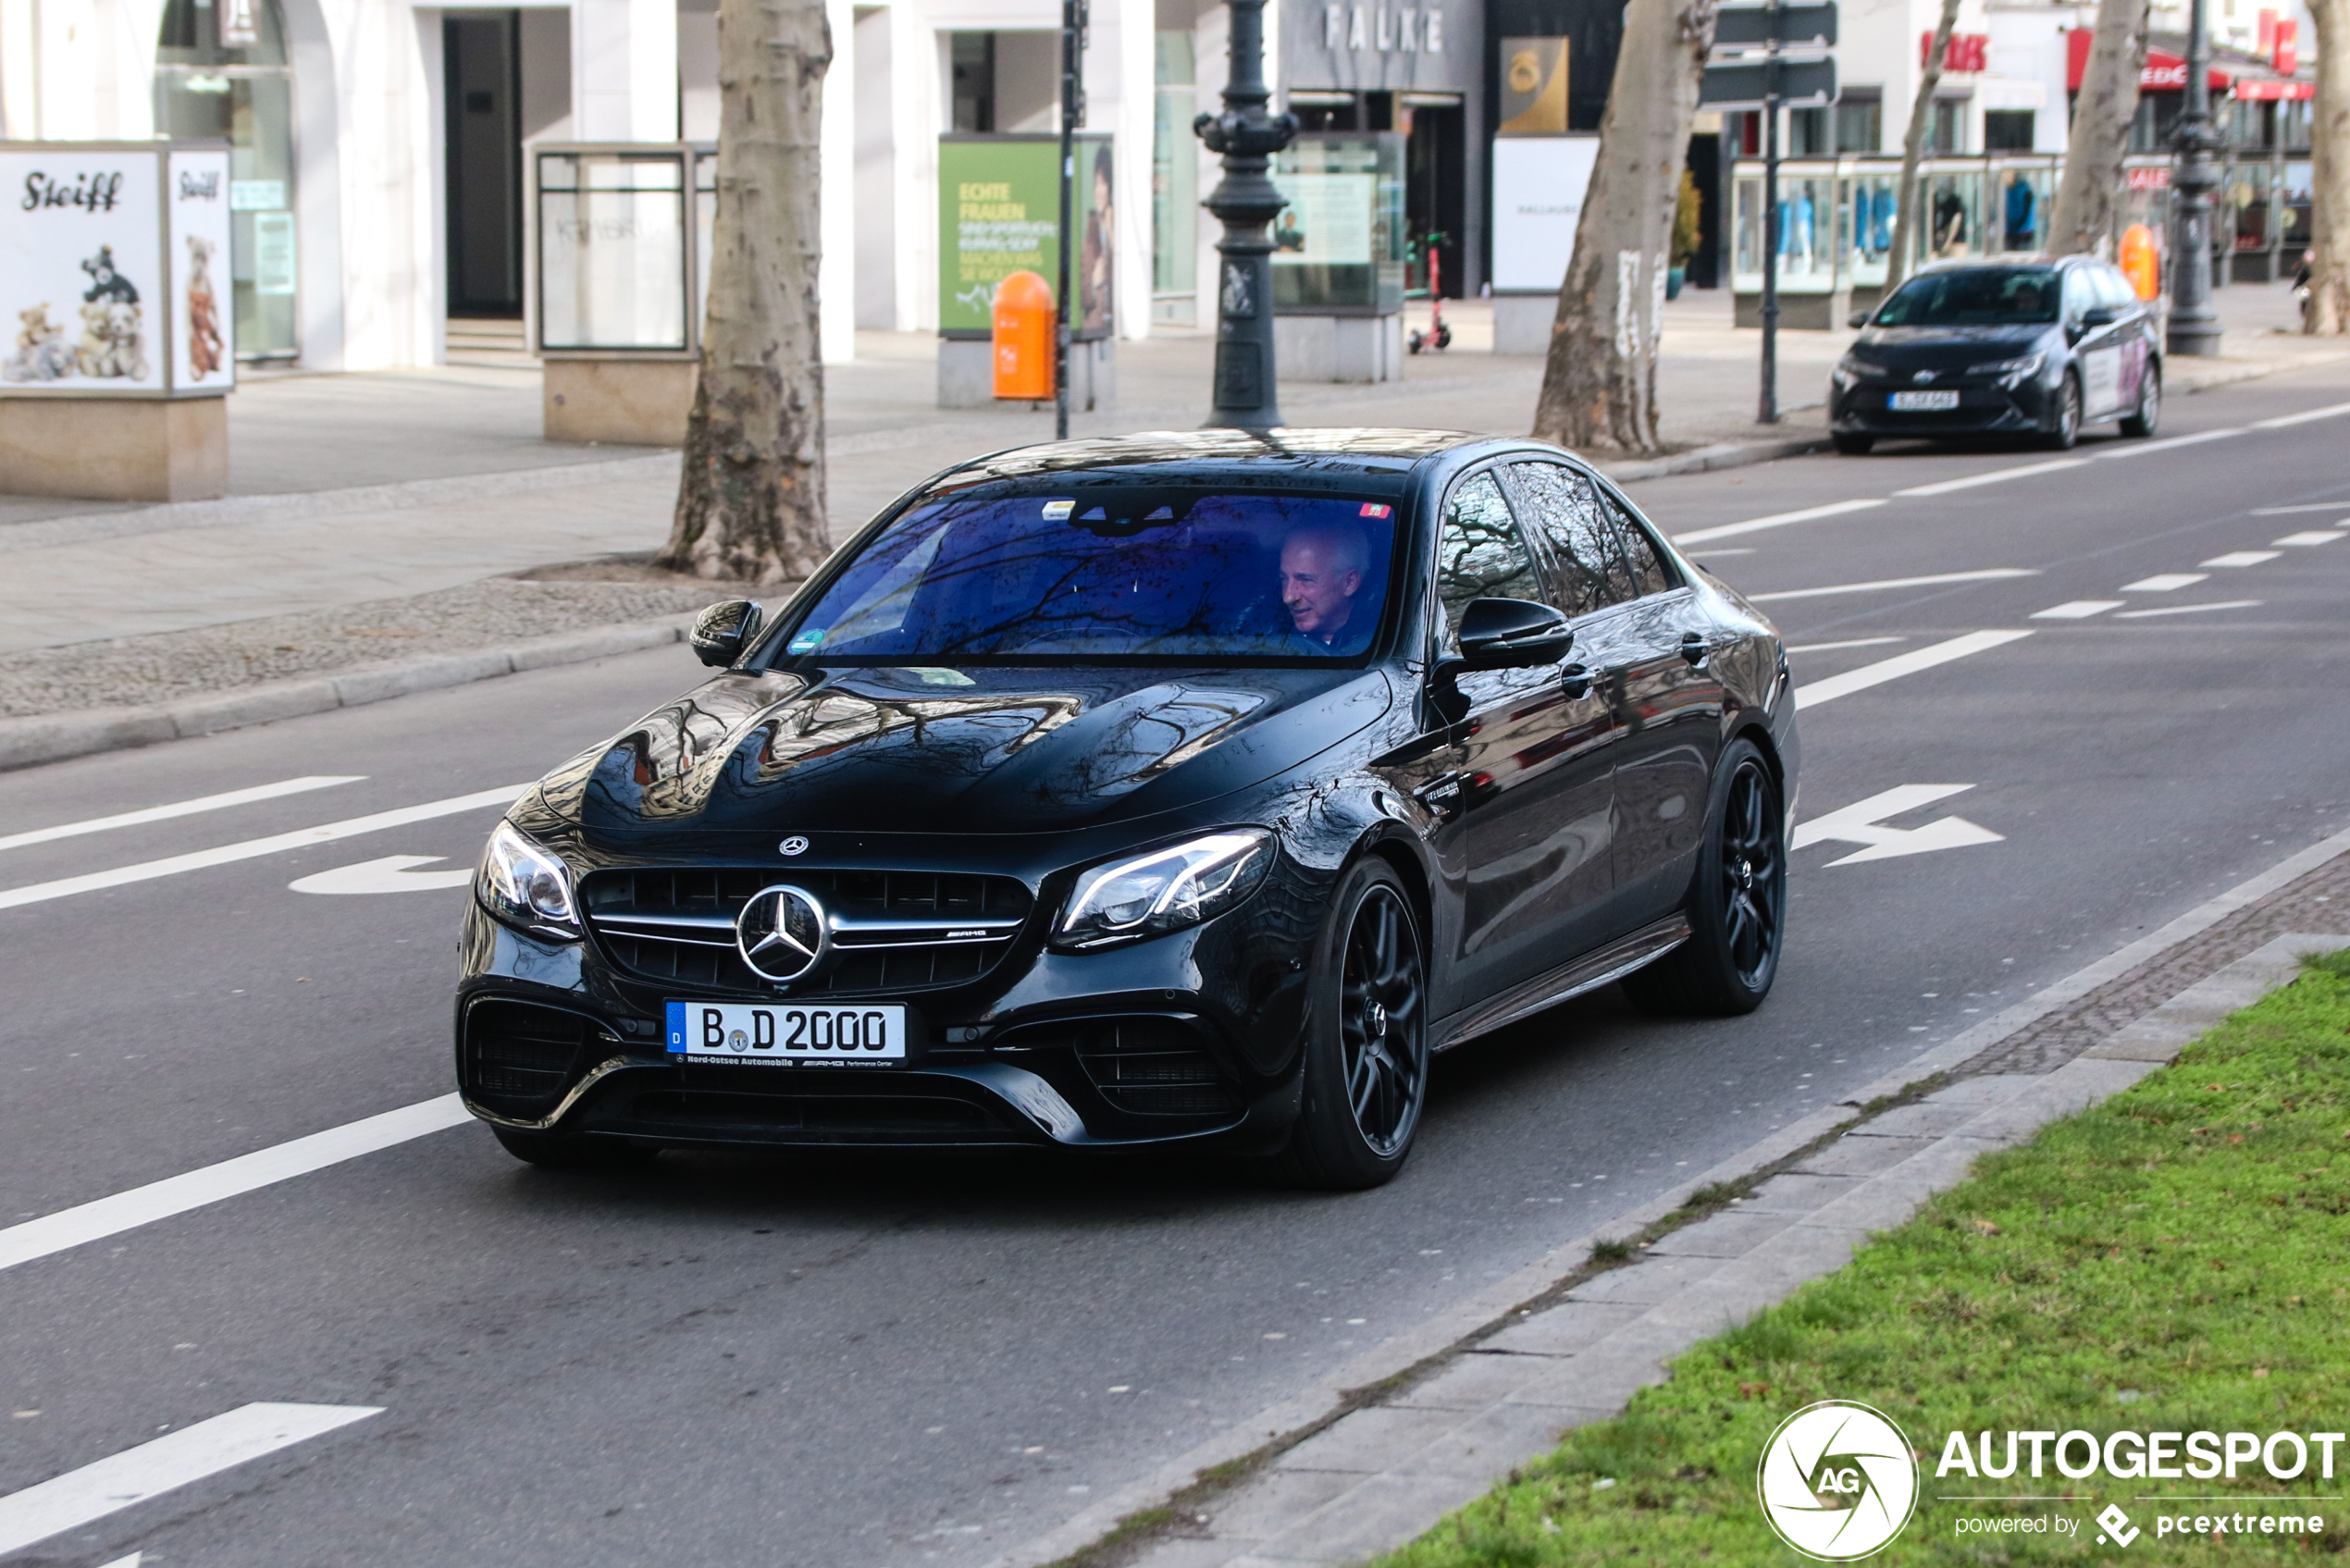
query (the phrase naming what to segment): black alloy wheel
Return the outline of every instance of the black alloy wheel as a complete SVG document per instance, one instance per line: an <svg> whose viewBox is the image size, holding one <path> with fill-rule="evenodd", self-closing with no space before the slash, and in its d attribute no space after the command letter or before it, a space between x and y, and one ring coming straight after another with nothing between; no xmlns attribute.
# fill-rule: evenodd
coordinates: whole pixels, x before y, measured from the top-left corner
<svg viewBox="0 0 2350 1568"><path fill-rule="evenodd" d="M1625 989L1637 1005L1657 1013L1733 1016L1753 1011L1768 994L1775 976L1785 937L1787 864L1784 812L1778 785L1761 752L1750 741L1739 740L1725 751L1717 772L1716 793L1685 911L1692 928L1689 939L1664 957L1625 979Z"/></svg>
<svg viewBox="0 0 2350 1568"><path fill-rule="evenodd" d="M1403 883L1387 863L1371 857L1353 867L1336 890L1317 953L1306 1031L1301 1116L1283 1159L1291 1174L1305 1184L1334 1190L1362 1190L1384 1184L1400 1170L1409 1152L1425 1103L1429 1066L1426 968L1417 920Z"/></svg>
<svg viewBox="0 0 2350 1568"><path fill-rule="evenodd" d="M2120 422L2120 429L2126 437L2141 438L2153 437L2158 426L2160 405L2160 371L2157 364L2149 361L2142 375L2141 387L2136 411Z"/></svg>
<svg viewBox="0 0 2350 1568"><path fill-rule="evenodd" d="M2075 447L2081 429L2084 405L2081 384L2076 372L2067 370L2059 389L2056 428L2043 437L2043 444L2051 450L2067 451Z"/></svg>
<svg viewBox="0 0 2350 1568"><path fill-rule="evenodd" d="M518 1160L546 1168L578 1170L621 1170L642 1165L659 1152L651 1146L616 1138L599 1138L518 1130L492 1124L492 1131L501 1145Z"/></svg>

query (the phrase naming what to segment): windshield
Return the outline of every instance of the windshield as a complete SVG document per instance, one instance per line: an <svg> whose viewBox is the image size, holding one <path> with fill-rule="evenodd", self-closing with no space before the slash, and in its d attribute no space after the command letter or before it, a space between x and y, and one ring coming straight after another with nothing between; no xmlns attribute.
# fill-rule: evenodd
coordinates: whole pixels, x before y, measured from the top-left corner
<svg viewBox="0 0 2350 1568"><path fill-rule="evenodd" d="M2054 268L1981 267L1933 272L1909 280L1879 309L1874 324L1880 327L1957 327L2053 324L2059 317L2060 281Z"/></svg>
<svg viewBox="0 0 2350 1568"><path fill-rule="evenodd" d="M985 661L1346 658L1367 650L1384 605L1395 525L1393 502L1318 495L1222 493L1193 488L1108 487L1087 484L1063 492L942 498L916 504L872 538L787 637L786 654L837 664Z"/></svg>

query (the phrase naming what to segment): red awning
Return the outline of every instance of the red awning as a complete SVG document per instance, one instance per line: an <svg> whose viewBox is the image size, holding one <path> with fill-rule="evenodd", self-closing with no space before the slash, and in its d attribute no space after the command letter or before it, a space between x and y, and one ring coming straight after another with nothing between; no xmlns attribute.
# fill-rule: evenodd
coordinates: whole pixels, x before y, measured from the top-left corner
<svg viewBox="0 0 2350 1568"><path fill-rule="evenodd" d="M2183 92L2187 82L2187 62L2182 57L2158 49L2149 48L2141 72L2140 88L2141 92ZM2084 74L2093 38L2092 29L2077 29L2067 31L2068 70L2068 91L2079 92ZM2208 80L2209 91L2223 94L2229 92L2233 81L2229 73L2216 67L2209 70Z"/></svg>

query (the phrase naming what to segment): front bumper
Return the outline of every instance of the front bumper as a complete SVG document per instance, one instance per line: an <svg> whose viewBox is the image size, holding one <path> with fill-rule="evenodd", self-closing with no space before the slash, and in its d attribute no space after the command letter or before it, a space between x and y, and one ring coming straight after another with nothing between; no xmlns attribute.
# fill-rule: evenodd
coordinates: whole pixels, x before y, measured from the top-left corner
<svg viewBox="0 0 2350 1568"><path fill-rule="evenodd" d="M2027 381L2009 389L1991 377L1962 377L1924 389L1900 379L1863 380L1848 389L1830 384L1830 423L1835 432L1891 438L2046 433L2056 428L2056 389L2039 380ZM1914 389L1957 390L1960 397L1957 409L1944 411L1895 411L1888 405L1893 393Z"/></svg>

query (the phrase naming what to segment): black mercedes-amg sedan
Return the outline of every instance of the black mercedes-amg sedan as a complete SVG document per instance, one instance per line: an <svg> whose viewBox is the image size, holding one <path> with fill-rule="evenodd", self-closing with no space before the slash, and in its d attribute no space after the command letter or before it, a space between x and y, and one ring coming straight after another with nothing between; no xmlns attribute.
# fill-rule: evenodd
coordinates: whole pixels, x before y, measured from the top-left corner
<svg viewBox="0 0 2350 1568"><path fill-rule="evenodd" d="M2060 451L2073 447L2084 424L2114 419L2128 437L2152 436L2160 417L2162 359L2157 316L2117 267L2085 254L2057 259L2031 256L1934 264L1900 286L1874 313L1852 318L1864 332L1832 371L1829 401L1832 441L1841 453L1866 454L1879 438L2019 435Z"/></svg>
<svg viewBox="0 0 2350 1568"><path fill-rule="evenodd" d="M1395 429L1149 435L1027 448L955 466L888 507L774 613L738 600L705 611L692 639L713 678L549 773L513 807L487 846L464 932L454 1040L463 1097L514 1155L549 1166L615 1162L674 1146L811 1144L1107 1146L1192 1142L1279 1159L1293 1180L1346 1189L1382 1183L1404 1164L1422 1113L1430 1056L1614 980L1657 1010L1735 1014L1761 1004L1779 965L1798 749L1793 687L1777 634L1747 601L1680 557L1609 483L1563 451L1525 441Z"/></svg>

